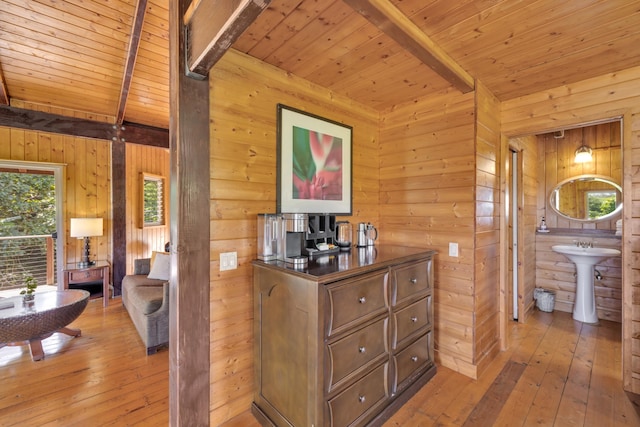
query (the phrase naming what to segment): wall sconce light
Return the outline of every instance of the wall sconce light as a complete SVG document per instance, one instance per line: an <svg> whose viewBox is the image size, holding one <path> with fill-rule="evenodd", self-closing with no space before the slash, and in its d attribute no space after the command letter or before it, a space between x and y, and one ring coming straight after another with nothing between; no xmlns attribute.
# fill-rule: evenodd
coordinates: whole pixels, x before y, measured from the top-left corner
<svg viewBox="0 0 640 427"><path fill-rule="evenodd" d="M575 162L578 163L583 163L592 161L592 149L585 145L583 145L575 151Z"/></svg>
<svg viewBox="0 0 640 427"><path fill-rule="evenodd" d="M103 218L71 218L70 227L70 237L75 237L79 239L84 239L83 252L81 260L78 264L78 268L85 268L96 263L89 260L90 250L90 244L89 237L99 236L103 235Z"/></svg>

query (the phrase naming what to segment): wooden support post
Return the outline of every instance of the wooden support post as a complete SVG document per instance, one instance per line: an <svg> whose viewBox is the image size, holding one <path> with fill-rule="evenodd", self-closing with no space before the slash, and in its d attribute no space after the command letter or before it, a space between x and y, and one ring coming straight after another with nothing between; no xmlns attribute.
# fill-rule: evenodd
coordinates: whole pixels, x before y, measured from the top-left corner
<svg viewBox="0 0 640 427"><path fill-rule="evenodd" d="M126 225L127 227L126 208L127 203L126 196L126 142L116 139L111 142L112 172L112 238L113 244L112 267L111 271L113 279L114 296L121 295L121 290L122 280L126 274L126 254L127 240Z"/></svg>
<svg viewBox="0 0 640 427"><path fill-rule="evenodd" d="M170 184L170 223L172 268L170 283L170 342L169 346L170 378L169 420L171 426L209 426L210 384L210 330L209 299L210 237L209 233L210 213L209 176L209 80L199 80L187 77L185 73L184 30L183 19L190 0L170 0L170 157L171 161Z"/></svg>

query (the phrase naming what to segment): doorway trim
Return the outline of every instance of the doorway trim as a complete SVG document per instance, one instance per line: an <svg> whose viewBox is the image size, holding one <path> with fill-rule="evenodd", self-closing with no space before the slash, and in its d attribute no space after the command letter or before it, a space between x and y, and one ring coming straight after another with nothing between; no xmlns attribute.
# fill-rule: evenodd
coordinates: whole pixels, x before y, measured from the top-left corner
<svg viewBox="0 0 640 427"><path fill-rule="evenodd" d="M525 238L524 233L525 229L524 212L524 181L523 177L524 169L524 157L523 150L509 143L509 174L507 192L508 190L509 204L507 207L510 215L506 224L512 226L509 246L512 251L511 257L512 263L509 282L509 289L512 293L511 301L512 315L509 320L524 323L526 319L526 309L522 292L524 273L523 263Z"/></svg>
<svg viewBox="0 0 640 427"><path fill-rule="evenodd" d="M65 267L66 254L65 253L65 243L66 229L64 219L64 187L66 171L66 165L57 163L23 161L17 160L0 160L0 167L11 169L21 170L26 169L53 172L55 185L55 193L56 215L55 214L57 236L56 241L56 263L57 267L56 276L56 281L59 289L63 281L63 277L62 273Z"/></svg>

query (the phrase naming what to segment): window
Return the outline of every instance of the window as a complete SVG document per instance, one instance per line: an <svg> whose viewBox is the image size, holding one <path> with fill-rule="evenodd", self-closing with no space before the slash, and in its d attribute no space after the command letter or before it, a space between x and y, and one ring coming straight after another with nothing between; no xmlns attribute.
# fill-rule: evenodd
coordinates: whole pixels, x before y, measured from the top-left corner
<svg viewBox="0 0 640 427"><path fill-rule="evenodd" d="M142 201L141 206L142 210L141 215L142 221L141 228L165 225L164 178L160 176L143 173L141 182L142 196Z"/></svg>

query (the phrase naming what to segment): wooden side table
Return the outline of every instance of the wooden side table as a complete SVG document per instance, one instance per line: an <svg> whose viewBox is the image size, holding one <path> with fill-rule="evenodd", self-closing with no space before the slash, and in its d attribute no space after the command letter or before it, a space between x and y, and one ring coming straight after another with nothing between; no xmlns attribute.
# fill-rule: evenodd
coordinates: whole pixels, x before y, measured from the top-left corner
<svg viewBox="0 0 640 427"><path fill-rule="evenodd" d="M69 289L69 284L84 284L102 281L103 287L103 306L107 308L110 294L109 290L110 278L110 264L106 261L96 261L96 263L87 267L78 267L76 263L68 264L63 272L64 289Z"/></svg>

